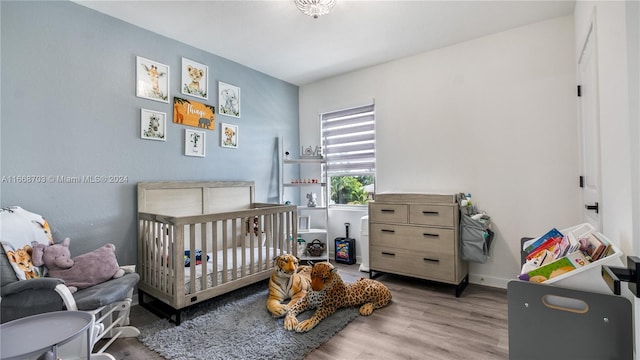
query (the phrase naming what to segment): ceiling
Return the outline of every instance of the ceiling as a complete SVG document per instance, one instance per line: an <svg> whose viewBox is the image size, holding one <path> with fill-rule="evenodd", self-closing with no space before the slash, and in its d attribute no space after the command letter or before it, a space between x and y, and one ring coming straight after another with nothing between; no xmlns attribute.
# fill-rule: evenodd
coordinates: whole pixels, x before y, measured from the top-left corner
<svg viewBox="0 0 640 360"><path fill-rule="evenodd" d="M77 3L165 36L236 62L295 85L303 85L325 78L454 44L517 27L572 13L576 1L555 0L513 1L389 1L339 0L330 14L316 19L304 15L298 11L292 0L230 1L202 1L176 0L172 1L74 1Z"/></svg>

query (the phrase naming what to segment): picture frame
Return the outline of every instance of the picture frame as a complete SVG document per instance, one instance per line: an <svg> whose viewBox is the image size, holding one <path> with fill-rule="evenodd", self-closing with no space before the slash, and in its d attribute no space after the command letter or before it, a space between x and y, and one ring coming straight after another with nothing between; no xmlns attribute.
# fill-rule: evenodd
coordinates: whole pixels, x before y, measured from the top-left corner
<svg viewBox="0 0 640 360"><path fill-rule="evenodd" d="M169 66L140 56L136 56L136 96L165 103L169 103L169 80L170 76L169 71L170 70Z"/></svg>
<svg viewBox="0 0 640 360"><path fill-rule="evenodd" d="M195 100L184 99L179 97L174 97L173 116L173 122L177 124L190 126L202 129L215 130L215 107Z"/></svg>
<svg viewBox="0 0 640 360"><path fill-rule="evenodd" d="M298 219L298 232L309 232L310 230L310 216L299 216Z"/></svg>
<svg viewBox="0 0 640 360"><path fill-rule="evenodd" d="M141 138L143 139L161 141L166 141L166 113L146 109L142 108L140 118Z"/></svg>
<svg viewBox="0 0 640 360"><path fill-rule="evenodd" d="M208 100L208 66L183 57L182 62L181 93L187 95L206 100Z"/></svg>
<svg viewBox="0 0 640 360"><path fill-rule="evenodd" d="M206 134L204 131L185 129L185 156L206 157L206 145Z"/></svg>
<svg viewBox="0 0 640 360"><path fill-rule="evenodd" d="M219 114L233 117L240 118L241 113L240 92L240 88L224 82L220 81L218 83L218 104Z"/></svg>
<svg viewBox="0 0 640 360"><path fill-rule="evenodd" d="M231 124L221 123L221 132L220 130L221 138L221 147L238 149L238 126Z"/></svg>

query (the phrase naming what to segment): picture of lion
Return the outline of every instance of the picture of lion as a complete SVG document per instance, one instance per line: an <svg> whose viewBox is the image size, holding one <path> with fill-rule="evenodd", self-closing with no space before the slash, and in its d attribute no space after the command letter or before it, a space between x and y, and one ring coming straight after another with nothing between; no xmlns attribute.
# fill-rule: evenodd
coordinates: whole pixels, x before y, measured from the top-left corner
<svg viewBox="0 0 640 360"><path fill-rule="evenodd" d="M221 147L236 148L238 147L238 129L237 125L222 124L221 137Z"/></svg>

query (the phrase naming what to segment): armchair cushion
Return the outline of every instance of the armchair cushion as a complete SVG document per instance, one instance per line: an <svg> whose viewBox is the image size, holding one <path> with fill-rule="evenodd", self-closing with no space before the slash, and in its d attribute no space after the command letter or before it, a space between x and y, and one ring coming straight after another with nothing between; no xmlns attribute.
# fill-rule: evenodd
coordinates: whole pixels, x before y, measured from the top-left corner
<svg viewBox="0 0 640 360"><path fill-rule="evenodd" d="M88 311L125 299L127 295L136 285L139 280L139 275L136 273L125 273L122 277L109 280L105 282L80 290L73 294L78 310L83 310Z"/></svg>

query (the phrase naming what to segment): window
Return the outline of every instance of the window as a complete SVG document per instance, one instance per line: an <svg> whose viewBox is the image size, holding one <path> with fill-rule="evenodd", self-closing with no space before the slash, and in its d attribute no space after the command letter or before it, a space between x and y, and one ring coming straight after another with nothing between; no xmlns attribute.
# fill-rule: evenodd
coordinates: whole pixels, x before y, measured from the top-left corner
<svg viewBox="0 0 640 360"><path fill-rule="evenodd" d="M327 161L326 170L330 185L330 204L364 205L373 198L375 181L375 111L374 104L321 114L321 125L324 154Z"/></svg>

